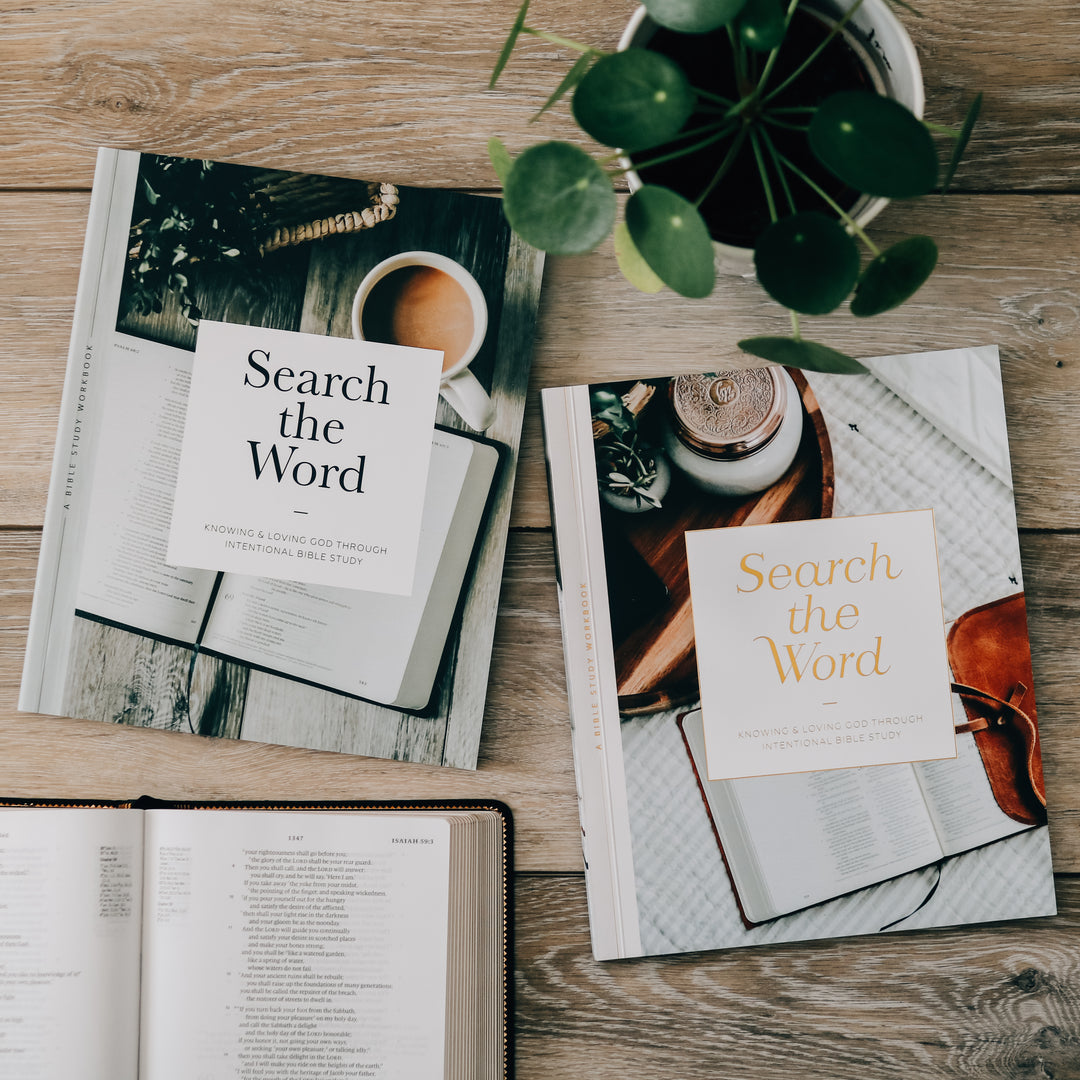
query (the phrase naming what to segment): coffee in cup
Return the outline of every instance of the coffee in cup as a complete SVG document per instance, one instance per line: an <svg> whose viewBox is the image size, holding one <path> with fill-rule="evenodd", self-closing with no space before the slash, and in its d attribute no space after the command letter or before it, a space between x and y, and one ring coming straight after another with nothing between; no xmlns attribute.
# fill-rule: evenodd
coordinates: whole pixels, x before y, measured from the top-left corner
<svg viewBox="0 0 1080 1080"><path fill-rule="evenodd" d="M378 264L364 277L354 298L352 313L353 334L359 339L443 351L441 394L472 428L484 431L495 419L493 403L467 366L483 343L487 327L487 306L482 292L472 275L454 260L431 252L413 251L395 255Z"/></svg>
<svg viewBox="0 0 1080 1080"><path fill-rule="evenodd" d="M420 348L441 350L444 354L443 371L451 369L465 356L473 335L474 326L471 302L462 285L449 274L435 267L416 265L400 267L388 273L373 286L364 305L360 322L364 339Z"/></svg>

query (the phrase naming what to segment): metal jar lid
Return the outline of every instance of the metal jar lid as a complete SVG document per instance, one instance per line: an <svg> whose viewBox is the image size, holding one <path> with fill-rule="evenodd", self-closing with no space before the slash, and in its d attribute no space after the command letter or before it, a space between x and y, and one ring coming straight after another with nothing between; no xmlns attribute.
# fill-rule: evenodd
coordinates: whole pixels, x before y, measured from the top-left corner
<svg viewBox="0 0 1080 1080"><path fill-rule="evenodd" d="M710 458L728 460L746 457L762 449L775 437L783 420L787 403L787 386L781 368L772 367L724 371L705 374L679 376L669 383L669 393L676 435L689 449Z"/></svg>

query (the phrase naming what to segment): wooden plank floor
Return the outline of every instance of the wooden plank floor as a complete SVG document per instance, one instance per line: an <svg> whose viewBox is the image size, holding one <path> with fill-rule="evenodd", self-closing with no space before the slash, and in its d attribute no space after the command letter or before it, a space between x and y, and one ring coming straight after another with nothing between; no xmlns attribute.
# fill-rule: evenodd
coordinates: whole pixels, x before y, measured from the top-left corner
<svg viewBox="0 0 1080 1080"><path fill-rule="evenodd" d="M0 2L0 401L0 793L13 796L280 798L496 796L512 804L517 830L518 1067L521 1078L787 1076L841 1080L869 1077L1080 1078L1080 427L1080 7L1072 0L918 0L923 17L903 16L922 58L931 120L955 123L976 90L987 94L984 118L953 195L889 207L872 229L879 240L927 231L939 241L942 263L929 285L901 311L862 324L841 316L808 321L815 337L864 356L995 342L1001 344L1061 914L1036 922L604 964L590 957L535 388L633 372L671 372L723 362L742 336L784 331L787 318L749 282L730 278L708 302L636 295L619 277L607 246L587 257L548 262L479 769L472 773L21 715L15 706L95 149L103 144L495 193L484 144L496 133L514 150L540 138L577 138L563 106L537 126L527 119L571 60L566 49L528 41L494 92L484 86L517 0L368 0L362 5L310 3L109 0L32 6ZM534 0L530 21L608 48L633 8L610 0Z"/></svg>
<svg viewBox="0 0 1080 1080"><path fill-rule="evenodd" d="M1075 1080L1080 1076L1080 961L1076 946L1080 925L1080 890L1071 878L1059 887L1059 915L1027 923L1000 923L979 928L900 934L886 946L878 937L597 964L588 959L583 888L576 877L525 878L518 887L518 1055L520 1080L558 1076L647 1077L651 1080L709 1080L750 1077L799 1077L808 1080L909 1080L944 1077Z"/></svg>

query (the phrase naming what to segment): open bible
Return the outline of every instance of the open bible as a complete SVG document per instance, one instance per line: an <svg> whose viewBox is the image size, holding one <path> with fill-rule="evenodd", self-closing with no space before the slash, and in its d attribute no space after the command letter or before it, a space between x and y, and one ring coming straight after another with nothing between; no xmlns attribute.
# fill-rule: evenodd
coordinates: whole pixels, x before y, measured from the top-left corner
<svg viewBox="0 0 1080 1080"><path fill-rule="evenodd" d="M980 755L971 735L958 735L956 759L713 781L706 779L704 734L700 709L681 717L680 725L710 818L746 921L759 923L837 897L1008 836L1029 828L1004 814L995 801Z"/></svg>
<svg viewBox="0 0 1080 1080"><path fill-rule="evenodd" d="M413 593L406 596L171 566L165 560L166 533L159 518L145 519L153 494L135 485L115 489L103 484L87 524L75 602L76 616L144 633L279 674L402 709L423 709L428 703L499 463L497 447L461 433L435 431ZM296 538L268 537L268 542L291 547ZM348 557L348 553L329 551L329 559ZM165 515L167 492L159 495Z"/></svg>
<svg viewBox="0 0 1080 1080"><path fill-rule="evenodd" d="M5 931L0 942L0 1017L6 1070L24 1080L77 1076L85 1080L330 1080L383 1076L494 1078L506 1076L508 1064L507 899L510 819L499 804L421 805L317 809L9 807L0 808L0 876L4 884Z"/></svg>

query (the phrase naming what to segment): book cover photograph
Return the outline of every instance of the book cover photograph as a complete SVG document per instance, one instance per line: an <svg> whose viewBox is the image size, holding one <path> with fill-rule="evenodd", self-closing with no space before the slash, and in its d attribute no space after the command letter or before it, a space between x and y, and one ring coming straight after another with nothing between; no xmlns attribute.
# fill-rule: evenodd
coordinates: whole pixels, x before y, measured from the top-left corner
<svg viewBox="0 0 1080 1080"><path fill-rule="evenodd" d="M512 235L495 198L113 150L98 156L20 698L21 710L466 768L476 766L543 258Z"/></svg>
<svg viewBox="0 0 1080 1080"><path fill-rule="evenodd" d="M598 960L1050 915L1056 912L1033 679L998 353L995 346L867 360L864 375L837 375L778 368L747 368L544 390L543 407L593 948Z"/></svg>

